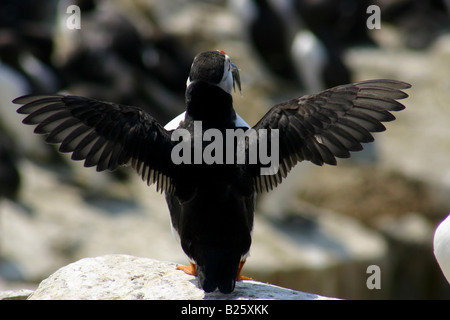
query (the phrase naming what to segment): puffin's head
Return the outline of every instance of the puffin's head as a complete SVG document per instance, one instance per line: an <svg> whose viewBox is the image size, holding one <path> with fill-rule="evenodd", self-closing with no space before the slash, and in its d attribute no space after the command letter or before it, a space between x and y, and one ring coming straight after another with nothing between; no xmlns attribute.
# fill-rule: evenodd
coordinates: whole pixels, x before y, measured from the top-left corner
<svg viewBox="0 0 450 320"><path fill-rule="evenodd" d="M194 59L187 82L187 88L192 83L198 81L203 81L219 87L231 95L232 93L232 88L235 89L236 83L240 92L241 90L239 72L238 68L232 63L228 55L222 51L207 51L198 54Z"/></svg>

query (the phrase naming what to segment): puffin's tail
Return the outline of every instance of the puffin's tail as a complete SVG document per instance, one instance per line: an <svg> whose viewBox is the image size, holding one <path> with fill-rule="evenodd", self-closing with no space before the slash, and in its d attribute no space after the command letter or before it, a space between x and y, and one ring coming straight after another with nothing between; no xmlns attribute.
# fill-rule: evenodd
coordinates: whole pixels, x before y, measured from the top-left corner
<svg viewBox="0 0 450 320"><path fill-rule="evenodd" d="M197 263L197 269L199 285L206 292L213 292L217 287L221 293L227 294L233 292L234 289L239 266L239 258L233 259L226 255L215 253L217 254L209 255L207 261L203 264Z"/></svg>

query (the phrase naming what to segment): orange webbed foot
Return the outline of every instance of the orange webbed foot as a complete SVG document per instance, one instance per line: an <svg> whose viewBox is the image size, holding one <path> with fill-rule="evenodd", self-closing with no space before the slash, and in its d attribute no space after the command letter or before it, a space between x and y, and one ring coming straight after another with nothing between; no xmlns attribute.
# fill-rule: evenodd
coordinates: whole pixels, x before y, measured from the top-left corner
<svg viewBox="0 0 450 320"><path fill-rule="evenodd" d="M184 272L189 275L197 276L198 275L197 272L196 265L192 263L188 266L177 265L176 269ZM245 261L241 261L239 264L238 273L236 279L236 281L249 280L253 280L252 278L241 275L241 272L243 267L245 263Z"/></svg>
<svg viewBox="0 0 450 320"><path fill-rule="evenodd" d="M236 278L236 281L249 280L253 280L253 278L244 276L239 274L238 275Z"/></svg>
<svg viewBox="0 0 450 320"><path fill-rule="evenodd" d="M244 265L246 261L247 260L244 260L239 263L238 273L236 279L236 281L249 280L253 280L252 278L241 275L241 272Z"/></svg>
<svg viewBox="0 0 450 320"><path fill-rule="evenodd" d="M180 270L184 272L189 275L197 276L197 272L195 264L191 263L191 264L192 265L188 266L177 265L177 270Z"/></svg>

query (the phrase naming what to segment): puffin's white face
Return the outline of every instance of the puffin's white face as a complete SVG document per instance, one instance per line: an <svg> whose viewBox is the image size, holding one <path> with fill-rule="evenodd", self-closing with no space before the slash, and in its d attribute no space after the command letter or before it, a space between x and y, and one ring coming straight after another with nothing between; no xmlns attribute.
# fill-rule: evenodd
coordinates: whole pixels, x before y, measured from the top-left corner
<svg viewBox="0 0 450 320"><path fill-rule="evenodd" d="M236 82L239 90L241 89L240 84L239 72L237 68L226 53L222 51L210 51L208 52L204 52L196 56L191 67L191 71L186 83L187 87L193 82L197 80L202 80L219 87L231 95Z"/></svg>

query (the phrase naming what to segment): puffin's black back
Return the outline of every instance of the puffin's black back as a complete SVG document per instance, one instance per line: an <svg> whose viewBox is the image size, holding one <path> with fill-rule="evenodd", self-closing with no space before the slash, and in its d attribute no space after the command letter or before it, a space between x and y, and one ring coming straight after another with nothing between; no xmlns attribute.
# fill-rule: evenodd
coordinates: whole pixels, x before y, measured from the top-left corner
<svg viewBox="0 0 450 320"><path fill-rule="evenodd" d="M199 286L207 292L212 292L217 288L224 293L231 293L234 289L240 261L249 251L251 242L251 232L253 225L254 199L254 189L252 181L244 166L240 164L194 164L194 147L193 143L191 153L192 159L191 164L181 164L178 177L174 181L176 186L174 194L167 194L166 198L171 215L172 225L179 235L183 250L195 264L198 276ZM235 129L236 114L233 108L231 94L218 86L226 77L225 53L214 51L200 53L195 59L191 69L186 94L186 117L180 128L188 130L193 138L196 135L194 121L200 121L203 131L213 128L221 131L224 137L226 129ZM211 142L203 141L202 150ZM226 155L225 144L222 154Z"/></svg>
<svg viewBox="0 0 450 320"><path fill-rule="evenodd" d="M253 227L254 197L254 189L251 180L244 175L245 170L234 165L212 165L206 166L192 164L186 166L185 170L180 170L183 176L176 183L176 191L172 194L166 194L166 198L171 215L172 225L179 235L183 250L196 265L199 285L206 292L212 292L217 288L223 293L229 293L233 291L238 271L239 263L244 255L248 253L251 243L251 231Z"/></svg>

